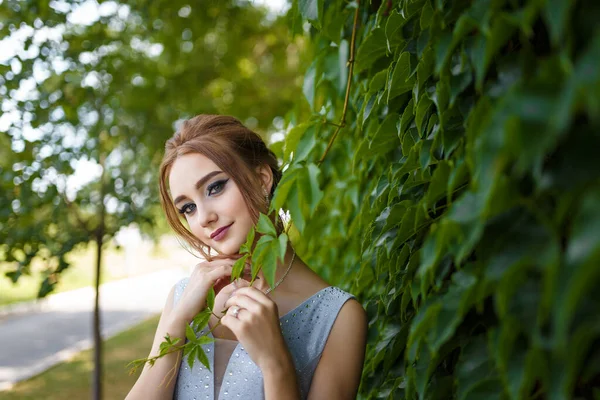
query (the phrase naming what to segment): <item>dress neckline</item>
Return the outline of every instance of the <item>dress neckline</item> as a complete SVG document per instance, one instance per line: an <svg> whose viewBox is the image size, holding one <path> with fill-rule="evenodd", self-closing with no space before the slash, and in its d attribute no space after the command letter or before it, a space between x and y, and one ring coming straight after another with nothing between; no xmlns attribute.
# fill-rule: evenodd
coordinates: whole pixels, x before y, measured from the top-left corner
<svg viewBox="0 0 600 400"><path fill-rule="evenodd" d="M293 313L305 305L326 290L334 287L332 286L328 286L321 289L306 299L298 305L284 315L279 318L281 322L293 315ZM215 340L225 341L233 343L237 343L233 349L231 354L228 360L225 368L224 373L225 375L229 371L232 360L233 354L241 347L241 343L237 340L224 339L220 338L215 338L209 330L207 337L208 336ZM222 384L217 394L216 399L213 397L213 399L218 400L221 398L221 393L223 390ZM215 380L214 371L212 371L213 396L214 396L214 390ZM214 349L214 342L212 343L207 344ZM213 353L213 358L217 355Z"/></svg>
<svg viewBox="0 0 600 400"><path fill-rule="evenodd" d="M280 322L287 318L315 297L316 297L326 290L331 288L334 286L328 286L326 287L321 289L313 294L303 301L298 305L279 318ZM211 331L207 334L212 338L216 340L220 340L239 343L239 341L237 340L228 339L220 338L216 338L212 335Z"/></svg>

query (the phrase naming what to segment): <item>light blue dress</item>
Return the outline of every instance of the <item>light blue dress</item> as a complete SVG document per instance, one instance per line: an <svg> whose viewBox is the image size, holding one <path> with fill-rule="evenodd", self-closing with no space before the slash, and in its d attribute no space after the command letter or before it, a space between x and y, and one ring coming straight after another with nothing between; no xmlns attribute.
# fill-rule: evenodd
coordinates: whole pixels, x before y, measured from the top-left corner
<svg viewBox="0 0 600 400"><path fill-rule="evenodd" d="M354 296L336 287L330 286L319 291L292 310L280 318L282 333L294 362L302 399L307 398L313 376L332 327L339 312L344 303ZM243 348L237 341L227 341L237 343L233 349L225 370L217 399L215 399L215 364L215 342L203 346L211 367L210 372L197 361L191 370L185 358L181 361L174 393L174 400L212 400L233 399L256 400L264 399L264 390L262 373ZM174 295L175 305L179 299L188 281L187 277L176 284ZM196 334L205 334L204 330Z"/></svg>

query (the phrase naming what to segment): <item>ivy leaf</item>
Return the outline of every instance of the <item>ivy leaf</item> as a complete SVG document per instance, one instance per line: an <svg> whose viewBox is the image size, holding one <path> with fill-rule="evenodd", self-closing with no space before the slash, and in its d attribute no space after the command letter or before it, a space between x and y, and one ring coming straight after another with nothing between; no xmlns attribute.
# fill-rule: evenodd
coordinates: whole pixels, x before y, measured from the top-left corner
<svg viewBox="0 0 600 400"><path fill-rule="evenodd" d="M344 24L348 17L349 13L345 10L341 12L336 9L336 7L329 7L325 9L325 15L323 24L322 29L322 34L330 39L335 43L339 45L341 40L342 30Z"/></svg>
<svg viewBox="0 0 600 400"><path fill-rule="evenodd" d="M195 343L202 345L212 343L216 340L208 336L204 335L199 337L198 337Z"/></svg>
<svg viewBox="0 0 600 400"><path fill-rule="evenodd" d="M442 221L439 225L432 225L431 232L425 241L421 250L421 264L418 273L422 280L422 287L421 292L426 293L425 287L432 282L434 277L435 271L450 240L455 234L455 230L451 224Z"/></svg>
<svg viewBox="0 0 600 400"><path fill-rule="evenodd" d="M417 77L417 81L415 83L415 87L418 88L418 94L416 91L414 94L415 100L418 104L421 98L420 93L423 86L429 79L433 72L433 52L431 47L426 47L423 51L423 53L419 60L416 70ZM445 77L440 77L441 81L445 80Z"/></svg>
<svg viewBox="0 0 600 400"><path fill-rule="evenodd" d="M387 39L384 30L381 28L376 28L370 32L366 38L361 44L358 49L355 63L356 73L358 73L372 66L378 59L386 54L387 48Z"/></svg>
<svg viewBox="0 0 600 400"><path fill-rule="evenodd" d="M282 208L286 202L290 191L292 187L296 185L296 182L299 175L303 168L303 166L299 164L294 164L287 169L278 185L273 198L271 202L271 207L274 210L278 210Z"/></svg>
<svg viewBox="0 0 600 400"><path fill-rule="evenodd" d="M481 92L483 86L483 82L487 68L485 63L486 37L482 35L479 35L472 38L466 38L465 48L475 71L475 79L477 91Z"/></svg>
<svg viewBox="0 0 600 400"><path fill-rule="evenodd" d="M208 371L211 371L209 361L204 351L201 346L196 346L196 359L201 362Z"/></svg>
<svg viewBox="0 0 600 400"><path fill-rule="evenodd" d="M431 6L430 1L426 1L425 4L422 9L420 19L420 26L422 31L425 31L430 26L434 11L432 7Z"/></svg>
<svg viewBox="0 0 600 400"><path fill-rule="evenodd" d="M274 239L274 237L265 235L260 238L257 243L252 256L252 267L251 265L252 273L252 279L255 279L256 275L257 275L260 267L264 268L263 261L267 253L271 250L270 244Z"/></svg>
<svg viewBox="0 0 600 400"><path fill-rule="evenodd" d="M240 248L240 253L250 253L252 246L254 242L255 234L255 227L252 227L249 231L247 235L245 243L244 242Z"/></svg>
<svg viewBox="0 0 600 400"><path fill-rule="evenodd" d="M284 261L284 259L287 249L288 237L287 235L284 231L283 233L279 235L278 240L279 241L278 246L279 251L278 256L281 261Z"/></svg>
<svg viewBox="0 0 600 400"><path fill-rule="evenodd" d="M200 331L205 328L208 324L211 314L212 316L211 312L212 311L207 308L202 311L198 314L196 315L192 321L192 325L194 329L196 332Z"/></svg>
<svg viewBox="0 0 600 400"><path fill-rule="evenodd" d="M406 92L411 90L414 85L414 77L410 77L410 54L407 52L403 52L400 57L394 68L388 83L388 95L387 102L396 97Z"/></svg>
<svg viewBox="0 0 600 400"><path fill-rule="evenodd" d="M571 17L572 10L574 6L574 2L567 0L550 0L545 2L543 15L547 23L549 29L552 42L555 46L559 45L562 38L564 38L567 25Z"/></svg>
<svg viewBox="0 0 600 400"><path fill-rule="evenodd" d="M378 92L384 88L387 80L388 69L377 72L372 78L369 83L368 90L366 95L368 96ZM367 114L365 110L365 120L368 116L368 112Z"/></svg>
<svg viewBox="0 0 600 400"><path fill-rule="evenodd" d="M271 220L265 215L261 213L258 220L256 228L258 232L264 234L264 235L277 236L277 233L275 228Z"/></svg>
<svg viewBox="0 0 600 400"><path fill-rule="evenodd" d="M467 64L466 70L456 75L451 76L450 81L450 97L449 104L451 108L454 105L459 95L472 83L473 77L471 67Z"/></svg>
<svg viewBox="0 0 600 400"><path fill-rule="evenodd" d="M370 156L373 157L394 150L399 146L398 133L398 129L397 125L400 119L399 115L395 113L389 113L386 117L375 134L370 140L369 149Z"/></svg>
<svg viewBox="0 0 600 400"><path fill-rule="evenodd" d="M199 346L194 345L192 346L191 346L189 351L187 355L187 359L188 365L190 369L193 369L194 360L196 359L197 350Z"/></svg>
<svg viewBox="0 0 600 400"><path fill-rule="evenodd" d="M297 146L300 140L308 128L309 128L315 124L312 122L307 122L298 125L289 130L286 135L285 141L284 152L284 156L285 160L290 160L291 153L296 151Z"/></svg>
<svg viewBox="0 0 600 400"><path fill-rule="evenodd" d="M480 335L471 339L462 350L460 355L459 362L457 366L458 371L457 378L457 396L459 400L469 399L468 394L480 385L485 384L490 381L495 382L495 374L492 363L490 359L486 341L483 335ZM502 394L501 388L495 393Z"/></svg>
<svg viewBox="0 0 600 400"><path fill-rule="evenodd" d="M307 19L312 24L319 30L321 26L320 19L322 16L323 5L321 0L298 0L298 4L299 10L303 18Z"/></svg>
<svg viewBox="0 0 600 400"><path fill-rule="evenodd" d="M403 140L403 136L409 127L414 118L414 105L412 97L406 106L404 110L400 121L400 125L398 133L400 139ZM408 153L403 145L403 153L406 154Z"/></svg>
<svg viewBox="0 0 600 400"><path fill-rule="evenodd" d="M385 29L386 43L388 52L391 53L404 42L402 35L402 28L407 20L403 15L398 12L398 10L394 10L387 19Z"/></svg>
<svg viewBox="0 0 600 400"><path fill-rule="evenodd" d="M207 297L207 303L208 309L212 311L214 307L215 295L216 297L214 287L212 287L208 290Z"/></svg>
<svg viewBox="0 0 600 400"><path fill-rule="evenodd" d="M279 240L273 240L269 242L268 249L265 251L263 260L262 261L262 267L263 273L270 287L273 288L275 283L275 279L277 268L277 259L281 253L279 244L280 244Z"/></svg>
<svg viewBox="0 0 600 400"><path fill-rule="evenodd" d="M465 270L461 270L452 275L452 280L447 292L439 298L439 303L443 306L435 316L431 328L427 333L427 341L432 354L437 354L441 347L448 342L463 319L474 303L475 298L474 294L476 287L477 279L473 274Z"/></svg>
<svg viewBox="0 0 600 400"><path fill-rule="evenodd" d="M165 355L169 351L171 347L177 344L180 340L180 338L175 338L177 339L173 342L168 334L165 337L165 341L161 342L159 346L159 355Z"/></svg>
<svg viewBox="0 0 600 400"><path fill-rule="evenodd" d="M323 197L323 193L319 186L319 177L322 171L316 165L311 163L303 170L302 179L297 182L298 185L302 185L304 189L301 193L305 195L304 200L309 207L310 215L312 215Z"/></svg>
<svg viewBox="0 0 600 400"><path fill-rule="evenodd" d="M364 124L368 121L375 104L378 100L378 95L375 93L370 96L367 100L363 102L363 106L360 113L359 119L361 127L364 127ZM387 70L382 71L386 76ZM385 81L383 84L385 85Z"/></svg>
<svg viewBox="0 0 600 400"><path fill-rule="evenodd" d="M319 61L317 58L310 66L306 72L304 79L303 88L303 92L309 104L311 109L315 108L314 100L316 89L317 64Z"/></svg>
<svg viewBox="0 0 600 400"><path fill-rule="evenodd" d="M304 232L305 225L305 221L303 212L301 207L300 198L301 192L302 190L296 182L291 188L288 196L287 203L294 224L300 233Z"/></svg>
<svg viewBox="0 0 600 400"><path fill-rule="evenodd" d="M188 341L193 342L196 340L196 335L194 331L190 325L186 325L186 337Z"/></svg>
<svg viewBox="0 0 600 400"><path fill-rule="evenodd" d="M246 263L246 261L250 255L251 254L245 254L245 255L235 261L232 268L232 272L230 281L233 282L235 279L240 278L245 267Z"/></svg>
<svg viewBox="0 0 600 400"><path fill-rule="evenodd" d="M316 135L317 137L317 127L313 124L306 129L301 138L298 144L294 150L294 158L295 162L304 161L315 146L317 142Z"/></svg>
<svg viewBox="0 0 600 400"><path fill-rule="evenodd" d="M554 318L553 322L559 344L564 351L567 345L567 336L576 313L577 306L583 302L585 297L593 291L596 283L600 280L600 271L598 267L600 260L600 216L598 212L598 204L600 204L600 189L596 188L584 196L581 202L581 207L573 220L572 234L566 252L565 266L562 270L558 280L557 295L554 302L553 313Z"/></svg>
<svg viewBox="0 0 600 400"><path fill-rule="evenodd" d="M425 199L427 208L432 208L437 201L445 197L446 192L448 184L450 173L450 167L447 161L440 161L436 166L436 168L432 176Z"/></svg>
<svg viewBox="0 0 600 400"><path fill-rule="evenodd" d="M432 103L432 102L427 95L422 95L417 105L415 117L416 115L415 121L419 134L422 138L423 134L423 130L422 129L425 116L428 110Z"/></svg>

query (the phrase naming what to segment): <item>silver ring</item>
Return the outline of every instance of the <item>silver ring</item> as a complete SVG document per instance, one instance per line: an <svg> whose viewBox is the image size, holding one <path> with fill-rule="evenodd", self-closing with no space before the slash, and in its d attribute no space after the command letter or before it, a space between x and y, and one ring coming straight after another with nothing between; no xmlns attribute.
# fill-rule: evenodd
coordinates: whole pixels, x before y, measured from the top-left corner
<svg viewBox="0 0 600 400"><path fill-rule="evenodd" d="M236 306L232 306L232 313L231 313L233 317L238 318L239 310L240 312L240 307Z"/></svg>

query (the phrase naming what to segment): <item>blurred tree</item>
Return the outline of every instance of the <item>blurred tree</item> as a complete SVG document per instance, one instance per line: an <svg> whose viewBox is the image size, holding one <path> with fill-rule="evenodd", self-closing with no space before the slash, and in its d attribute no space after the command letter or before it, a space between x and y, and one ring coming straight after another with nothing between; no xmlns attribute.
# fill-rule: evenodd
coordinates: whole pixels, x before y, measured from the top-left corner
<svg viewBox="0 0 600 400"><path fill-rule="evenodd" d="M79 244L94 241L96 245L96 271L95 336L96 354L95 397L100 399L100 325L98 307L98 290L103 245L123 226L136 222L143 226L151 226L157 201L155 174L164 142L176 127L176 121L200 113L234 114L250 127L266 133L283 127L283 116L301 92L302 39L291 40L284 20L268 15L266 10L242 1L203 2L202 8L184 1L129 1L125 4L114 1L3 1L0 8L0 90L2 113L0 125L0 261L15 266L7 274L15 283L23 273L28 273L32 259L37 256L47 263L46 277L40 286L39 297L49 293L67 266L64 256Z"/></svg>

